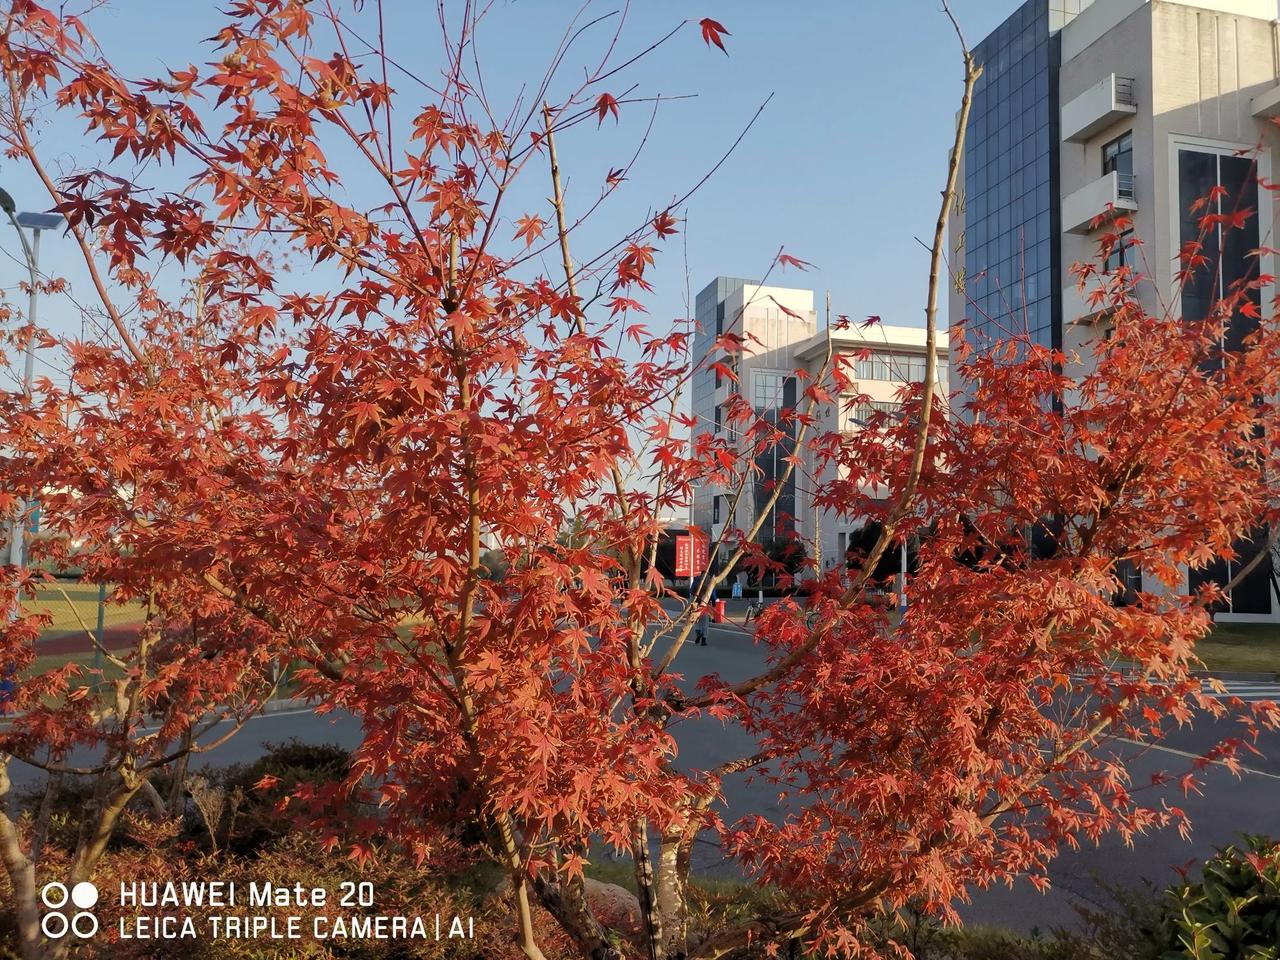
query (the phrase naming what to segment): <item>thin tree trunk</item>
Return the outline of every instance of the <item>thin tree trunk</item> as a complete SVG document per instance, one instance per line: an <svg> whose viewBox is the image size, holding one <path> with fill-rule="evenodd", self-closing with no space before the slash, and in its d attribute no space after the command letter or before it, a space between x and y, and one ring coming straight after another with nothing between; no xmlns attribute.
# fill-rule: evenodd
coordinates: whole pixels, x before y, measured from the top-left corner
<svg viewBox="0 0 1280 960"><path fill-rule="evenodd" d="M687 863L681 868L682 833L665 833L661 841L656 884L658 910L661 920L663 935L663 947L667 960L680 960L687 954L688 920L687 887Z"/></svg>
<svg viewBox="0 0 1280 960"><path fill-rule="evenodd" d="M31 857L33 861L39 861L46 843L53 810L60 792L63 776L62 772L55 772L48 775L45 792L36 819L31 846Z"/></svg>
<svg viewBox="0 0 1280 960"><path fill-rule="evenodd" d="M633 859L642 924L650 960L663 960L665 953L663 942L663 926L656 894L656 886L648 843L647 822L642 817L637 819L633 834Z"/></svg>
<svg viewBox="0 0 1280 960"><path fill-rule="evenodd" d="M183 735L182 744L185 749L173 766L173 774L167 804L169 816L176 818L182 815L185 808L185 781L189 764L190 752L193 742L194 728L190 727Z"/></svg>
<svg viewBox="0 0 1280 960"><path fill-rule="evenodd" d="M543 875L534 879L534 888L541 904L572 939L586 960L625 960L625 955L614 943L608 931L597 919L591 911L586 899L582 882L569 880L557 883L550 881Z"/></svg>
<svg viewBox="0 0 1280 960"><path fill-rule="evenodd" d="M35 866L23 849L17 824L10 818L5 804L11 787L8 771L9 757L4 757L0 762L0 856L14 894L14 908L19 947L23 960L40 960L40 916L37 902Z"/></svg>

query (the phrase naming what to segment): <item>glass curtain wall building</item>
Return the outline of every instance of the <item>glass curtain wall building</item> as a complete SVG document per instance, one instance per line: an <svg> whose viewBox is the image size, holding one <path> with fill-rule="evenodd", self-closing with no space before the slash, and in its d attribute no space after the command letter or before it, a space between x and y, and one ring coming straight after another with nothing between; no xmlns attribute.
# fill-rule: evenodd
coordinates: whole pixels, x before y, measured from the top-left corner
<svg viewBox="0 0 1280 960"><path fill-rule="evenodd" d="M1028 0L975 48L976 59L984 67L974 95L965 146L963 195L957 204L964 229L956 245L963 256L963 271L956 273L956 287L964 294L970 334L979 350L985 343L1025 334L1041 345L1058 348L1062 345L1060 246L1058 171L1059 118L1058 103L1059 32L1090 0Z"/></svg>

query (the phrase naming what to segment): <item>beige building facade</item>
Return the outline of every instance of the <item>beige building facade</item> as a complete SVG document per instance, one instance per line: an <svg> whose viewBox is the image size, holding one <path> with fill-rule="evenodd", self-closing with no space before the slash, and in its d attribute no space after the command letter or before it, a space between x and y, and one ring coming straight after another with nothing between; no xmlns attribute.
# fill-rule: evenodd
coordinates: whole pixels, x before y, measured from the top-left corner
<svg viewBox="0 0 1280 960"><path fill-rule="evenodd" d="M1219 292L1248 277L1277 274L1276 256L1252 252L1275 244L1279 194L1264 187L1274 180L1280 140L1280 33L1277 0L1026 0L974 51L984 67L962 162L963 194L958 200L949 241L953 282L949 305L953 322L963 317L976 348L1018 334L1061 350L1077 365L1089 364L1093 344L1108 333L1108 318L1089 301L1097 279L1079 285L1072 266L1094 260L1105 273L1126 265L1142 277L1138 291L1149 312L1202 318ZM1280 590L1269 562L1235 588L1219 621L1280 622ZM1203 239L1213 267L1179 285L1180 251L1187 242L1201 240L1201 215L1192 204L1218 193L1219 212L1256 210L1244 230L1211 230ZM1222 560L1206 570L1188 571L1183 587L1192 590L1208 579L1227 584L1239 565ZM1132 234L1104 260L1098 248L1103 232L1115 232L1113 217L1129 220ZM1227 335L1228 346L1241 341L1255 321L1236 317ZM1257 536L1237 549L1249 559L1257 552ZM1271 306L1276 290L1267 288L1258 297L1259 306Z"/></svg>
<svg viewBox="0 0 1280 960"><path fill-rule="evenodd" d="M1060 171L1062 204L1063 344L1068 355L1088 364L1094 339L1107 336L1109 323L1088 298L1096 279L1081 285L1071 273L1071 265L1094 260L1107 272L1124 263L1142 278L1138 291L1147 311L1191 318L1204 318L1213 299L1236 282L1276 273L1275 255L1258 256L1252 252L1272 244L1279 196L1261 185L1271 182L1280 133L1280 27L1275 0L1108 0L1098 0L1062 30ZM1222 622L1274 622L1280 619L1280 598L1270 564L1265 564L1230 591L1227 606L1215 615ZM1194 589L1207 581L1230 582L1266 539L1261 528L1253 539L1238 545L1239 560L1220 560L1205 570L1187 571L1184 589ZM1121 213L1140 242L1101 259L1097 244L1110 210ZM1217 192L1217 212L1256 211L1242 229L1204 231L1195 204ZM1178 282L1183 244L1202 240L1211 264L1184 285ZM1242 315L1234 318L1226 336L1228 347L1240 343L1258 322ZM1276 290L1263 289L1257 305L1272 304Z"/></svg>
<svg viewBox="0 0 1280 960"><path fill-rule="evenodd" d="M924 328L878 324L868 327L831 328L816 313L814 291L765 285L720 276L697 295L698 331L695 335L693 393L694 438L711 434L733 445L742 443L728 414L733 394L741 394L755 414L794 432L778 415L783 410L804 408L805 381L818 378L829 350L842 358L856 381L838 400L817 406L812 436L836 430L857 431L875 411L891 414L901 405L903 386L924 378L926 350ZM761 526L758 541L783 537L804 540L807 552L825 568L839 561L859 518L814 509L814 495L838 479L831 469L819 467L809 449L802 450L802 465L784 480L790 447L785 442L756 459L760 477L745 488L734 507L736 489L708 484L695 490L692 522L717 540L727 529L750 530L768 504L777 483L783 483L778 501ZM743 339L742 352L715 349L716 340L726 333ZM948 354L944 330L938 352L939 376L946 384ZM711 369L719 362L732 376Z"/></svg>

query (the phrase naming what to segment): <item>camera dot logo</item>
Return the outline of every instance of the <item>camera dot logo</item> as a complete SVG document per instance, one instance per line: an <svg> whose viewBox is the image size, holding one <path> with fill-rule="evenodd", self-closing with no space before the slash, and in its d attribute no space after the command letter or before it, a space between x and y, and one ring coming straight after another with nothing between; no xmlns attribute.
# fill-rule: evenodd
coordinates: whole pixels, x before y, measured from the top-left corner
<svg viewBox="0 0 1280 960"><path fill-rule="evenodd" d="M48 911L42 919L41 928L46 937L51 940L57 940L71 934L80 939L88 939L98 932L99 926L97 918L91 911L98 901L99 893L95 885L86 881L78 883L69 889L65 884L56 881L46 884L41 891L41 900Z"/></svg>

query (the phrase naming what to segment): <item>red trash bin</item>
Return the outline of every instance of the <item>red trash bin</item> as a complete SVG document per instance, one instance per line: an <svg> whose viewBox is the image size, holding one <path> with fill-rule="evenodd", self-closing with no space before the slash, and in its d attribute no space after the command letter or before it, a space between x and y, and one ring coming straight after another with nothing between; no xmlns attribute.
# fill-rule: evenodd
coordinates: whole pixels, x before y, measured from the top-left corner
<svg viewBox="0 0 1280 960"><path fill-rule="evenodd" d="M725 612L726 604L724 600L720 599L715 601L713 612L713 623L723 623L726 618Z"/></svg>

